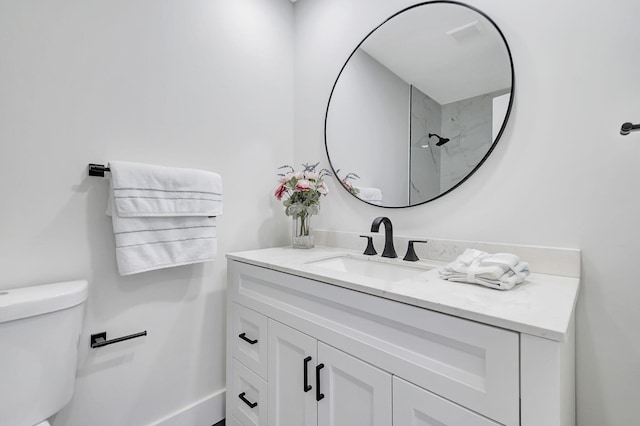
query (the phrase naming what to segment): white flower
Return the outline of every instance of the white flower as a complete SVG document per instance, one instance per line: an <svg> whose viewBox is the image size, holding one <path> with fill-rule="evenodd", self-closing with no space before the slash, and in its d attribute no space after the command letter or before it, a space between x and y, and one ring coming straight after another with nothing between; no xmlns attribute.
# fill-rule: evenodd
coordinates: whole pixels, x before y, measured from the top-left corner
<svg viewBox="0 0 640 426"><path fill-rule="evenodd" d="M283 176L280 177L279 180L280 183L285 183L292 179L294 176L294 174L292 173L288 173Z"/></svg>

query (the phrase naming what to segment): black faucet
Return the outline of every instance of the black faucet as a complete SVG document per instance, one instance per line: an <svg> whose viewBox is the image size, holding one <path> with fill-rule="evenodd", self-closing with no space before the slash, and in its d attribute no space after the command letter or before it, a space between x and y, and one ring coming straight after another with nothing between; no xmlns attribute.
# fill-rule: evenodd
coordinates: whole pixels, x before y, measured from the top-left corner
<svg viewBox="0 0 640 426"><path fill-rule="evenodd" d="M383 252L381 257L396 258L397 256L393 242L393 233L392 224L389 218L385 217L378 217L373 220L371 227L371 232L378 232L380 224L383 223L385 227L385 243Z"/></svg>

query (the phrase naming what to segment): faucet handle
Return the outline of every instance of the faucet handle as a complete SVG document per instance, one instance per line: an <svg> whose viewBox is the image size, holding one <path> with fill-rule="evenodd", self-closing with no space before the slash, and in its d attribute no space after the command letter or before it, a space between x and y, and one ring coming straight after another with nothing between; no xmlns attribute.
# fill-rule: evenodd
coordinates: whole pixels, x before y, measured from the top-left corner
<svg viewBox="0 0 640 426"><path fill-rule="evenodd" d="M414 245L414 243L428 243L428 241L426 240L411 240L408 242L408 246L406 254L403 259L403 260L408 261L418 261L419 259L415 252Z"/></svg>
<svg viewBox="0 0 640 426"><path fill-rule="evenodd" d="M363 254L366 255L376 255L377 253L374 247L373 242L373 237L371 236L364 235L360 235L360 237L365 238L367 238L367 246Z"/></svg>

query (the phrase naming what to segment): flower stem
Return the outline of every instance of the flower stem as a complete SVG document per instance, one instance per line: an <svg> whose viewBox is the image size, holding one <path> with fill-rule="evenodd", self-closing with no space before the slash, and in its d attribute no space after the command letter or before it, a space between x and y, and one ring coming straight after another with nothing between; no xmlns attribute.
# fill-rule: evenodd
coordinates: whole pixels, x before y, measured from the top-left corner
<svg viewBox="0 0 640 426"><path fill-rule="evenodd" d="M300 212L298 215L299 226L296 232L298 236L308 236L309 234L309 214L305 212Z"/></svg>

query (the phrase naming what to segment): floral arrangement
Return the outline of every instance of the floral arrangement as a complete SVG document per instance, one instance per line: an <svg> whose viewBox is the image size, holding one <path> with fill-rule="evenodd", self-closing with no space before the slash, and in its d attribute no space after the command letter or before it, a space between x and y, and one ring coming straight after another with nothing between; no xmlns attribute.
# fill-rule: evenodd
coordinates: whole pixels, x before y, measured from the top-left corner
<svg viewBox="0 0 640 426"><path fill-rule="evenodd" d="M316 173L316 169L319 163L311 165L307 164L303 164L304 169L300 172L296 172L291 166L285 165L278 169L286 169L286 173L279 173L279 183L274 195L279 201L284 199L285 213L288 216L301 216L316 215L319 211L319 201L321 196L326 196L329 190L324 180L325 177L331 175L325 168Z"/></svg>
<svg viewBox="0 0 640 426"><path fill-rule="evenodd" d="M293 227L292 242L294 248L312 248L314 244L314 237L310 232L310 217L319 212L319 202L321 196L326 196L329 191L323 177L332 175L325 169L315 172L319 162L313 165L303 164L304 170L297 173L291 166L285 165L278 169L286 169L286 173L279 173L279 183L274 195L279 201L284 199L285 215L293 217Z"/></svg>

